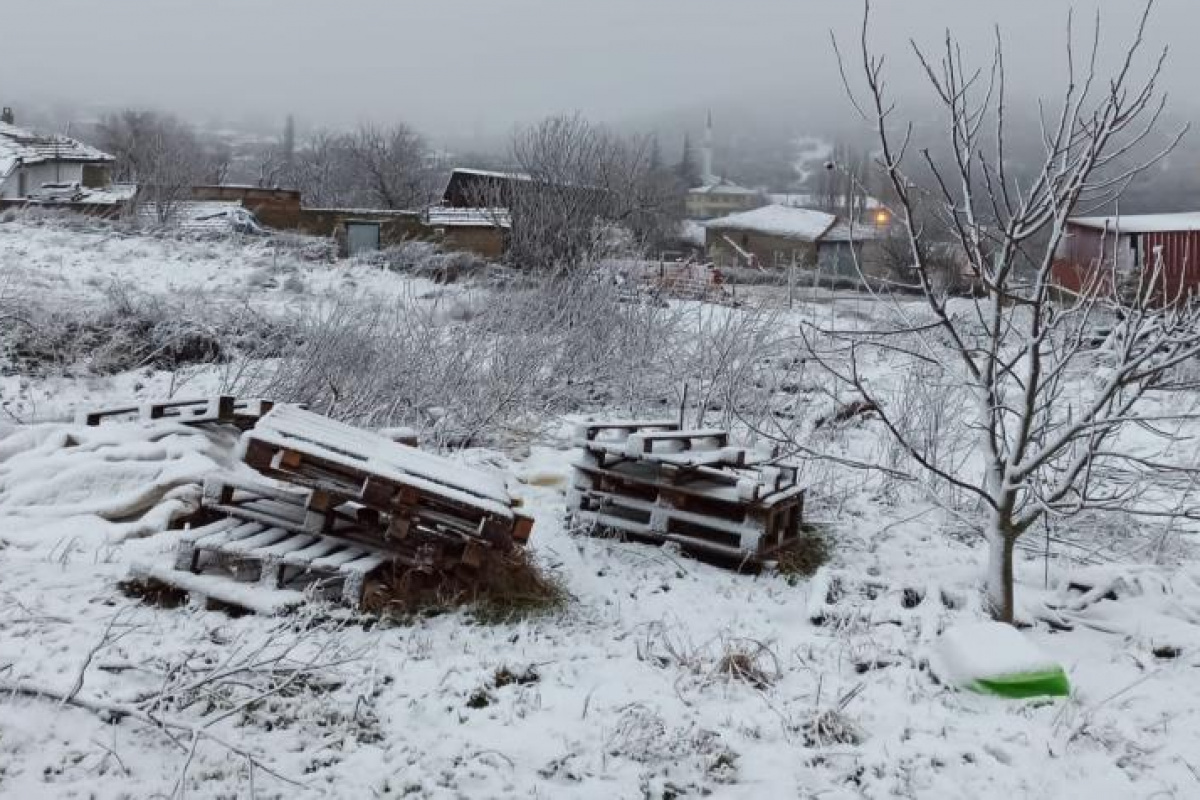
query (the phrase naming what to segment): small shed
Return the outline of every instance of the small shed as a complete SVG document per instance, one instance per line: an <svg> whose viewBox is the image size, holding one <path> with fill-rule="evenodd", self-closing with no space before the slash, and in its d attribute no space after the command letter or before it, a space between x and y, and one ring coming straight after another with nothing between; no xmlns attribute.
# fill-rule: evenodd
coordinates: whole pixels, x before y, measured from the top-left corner
<svg viewBox="0 0 1200 800"><path fill-rule="evenodd" d="M835 216L818 211L775 205L768 205L760 208L711 220L706 223L706 248L710 257L719 266L785 267L793 263L810 268L817 264L818 241L838 223Z"/></svg>
<svg viewBox="0 0 1200 800"><path fill-rule="evenodd" d="M840 219L818 241L818 270L822 275L858 280L864 277L884 278L887 268L884 241L890 233L888 226L866 223L853 223Z"/></svg>
<svg viewBox="0 0 1200 800"><path fill-rule="evenodd" d="M1058 286L1072 293L1082 295L1118 295L1142 290L1152 292L1161 298L1170 299L1200 294L1200 211L1146 215L1072 218L1067 223L1065 235L1056 254L1053 277Z"/></svg>
<svg viewBox="0 0 1200 800"><path fill-rule="evenodd" d="M435 206L424 210L423 222L436 241L447 249L474 253L484 258L497 259L504 254L511 225L511 215L506 208L462 208Z"/></svg>

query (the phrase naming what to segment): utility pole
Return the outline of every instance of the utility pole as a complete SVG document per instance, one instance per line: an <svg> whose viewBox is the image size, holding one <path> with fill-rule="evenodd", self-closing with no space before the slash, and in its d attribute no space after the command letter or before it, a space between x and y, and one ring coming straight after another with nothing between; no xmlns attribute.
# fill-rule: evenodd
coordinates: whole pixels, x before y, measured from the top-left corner
<svg viewBox="0 0 1200 800"><path fill-rule="evenodd" d="M788 272L788 308L791 309L793 307L796 263L796 252L793 250Z"/></svg>

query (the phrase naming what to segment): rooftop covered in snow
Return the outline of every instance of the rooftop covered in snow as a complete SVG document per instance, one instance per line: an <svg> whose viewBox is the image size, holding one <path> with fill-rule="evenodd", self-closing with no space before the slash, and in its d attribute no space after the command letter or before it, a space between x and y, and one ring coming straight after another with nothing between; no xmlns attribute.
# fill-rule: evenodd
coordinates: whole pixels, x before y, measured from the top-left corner
<svg viewBox="0 0 1200 800"><path fill-rule="evenodd" d="M72 138L55 134L43 134L0 121L0 178L9 175L18 164L31 165L41 163L61 161L92 163L108 163L114 160L112 156Z"/></svg>
<svg viewBox="0 0 1200 800"><path fill-rule="evenodd" d="M488 227L511 228L511 216L509 210L502 208L459 208L440 206L435 206L427 209L425 213L426 224L433 227Z"/></svg>
<svg viewBox="0 0 1200 800"><path fill-rule="evenodd" d="M749 232L813 242L817 241L833 227L837 220L835 216L823 212L777 205L768 206L708 221L704 226L711 230Z"/></svg>
<svg viewBox="0 0 1200 800"><path fill-rule="evenodd" d="M1200 212L1181 212L1173 213L1120 216L1076 217L1068 219L1071 225L1087 228L1125 234L1160 233L1200 231Z"/></svg>
<svg viewBox="0 0 1200 800"><path fill-rule="evenodd" d="M693 194L714 195L757 195L761 193L757 190L745 187L723 178L719 178L704 185L690 189L689 193Z"/></svg>

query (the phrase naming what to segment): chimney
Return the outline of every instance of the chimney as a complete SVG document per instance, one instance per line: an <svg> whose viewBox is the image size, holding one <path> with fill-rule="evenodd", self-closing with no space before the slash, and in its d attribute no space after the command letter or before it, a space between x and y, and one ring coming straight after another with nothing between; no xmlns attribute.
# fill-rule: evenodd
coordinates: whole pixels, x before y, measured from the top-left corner
<svg viewBox="0 0 1200 800"><path fill-rule="evenodd" d="M11 125L15 123L15 117L12 107L5 106L1 112L0 110L0 122L6 123Z"/></svg>

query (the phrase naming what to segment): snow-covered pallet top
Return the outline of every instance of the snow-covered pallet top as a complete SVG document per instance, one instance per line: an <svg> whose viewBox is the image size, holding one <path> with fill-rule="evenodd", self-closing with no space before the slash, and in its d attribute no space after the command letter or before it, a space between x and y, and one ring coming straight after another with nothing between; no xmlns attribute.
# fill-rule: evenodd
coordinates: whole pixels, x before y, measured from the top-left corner
<svg viewBox="0 0 1200 800"><path fill-rule="evenodd" d="M794 465L779 462L770 446L751 448L730 445L728 431L717 429L681 430L676 422L662 420L620 421L583 425L576 429L575 443L597 462L577 465L582 468L618 469L632 478L643 481L654 481L664 469L674 472L687 471L689 490L728 502L776 501L797 492L797 472Z"/></svg>
<svg viewBox="0 0 1200 800"><path fill-rule="evenodd" d="M503 478L390 440L379 435L291 406L279 406L263 417L254 429L243 435L243 446L251 440L312 455L325 460L451 498L507 518L512 516L512 501Z"/></svg>

